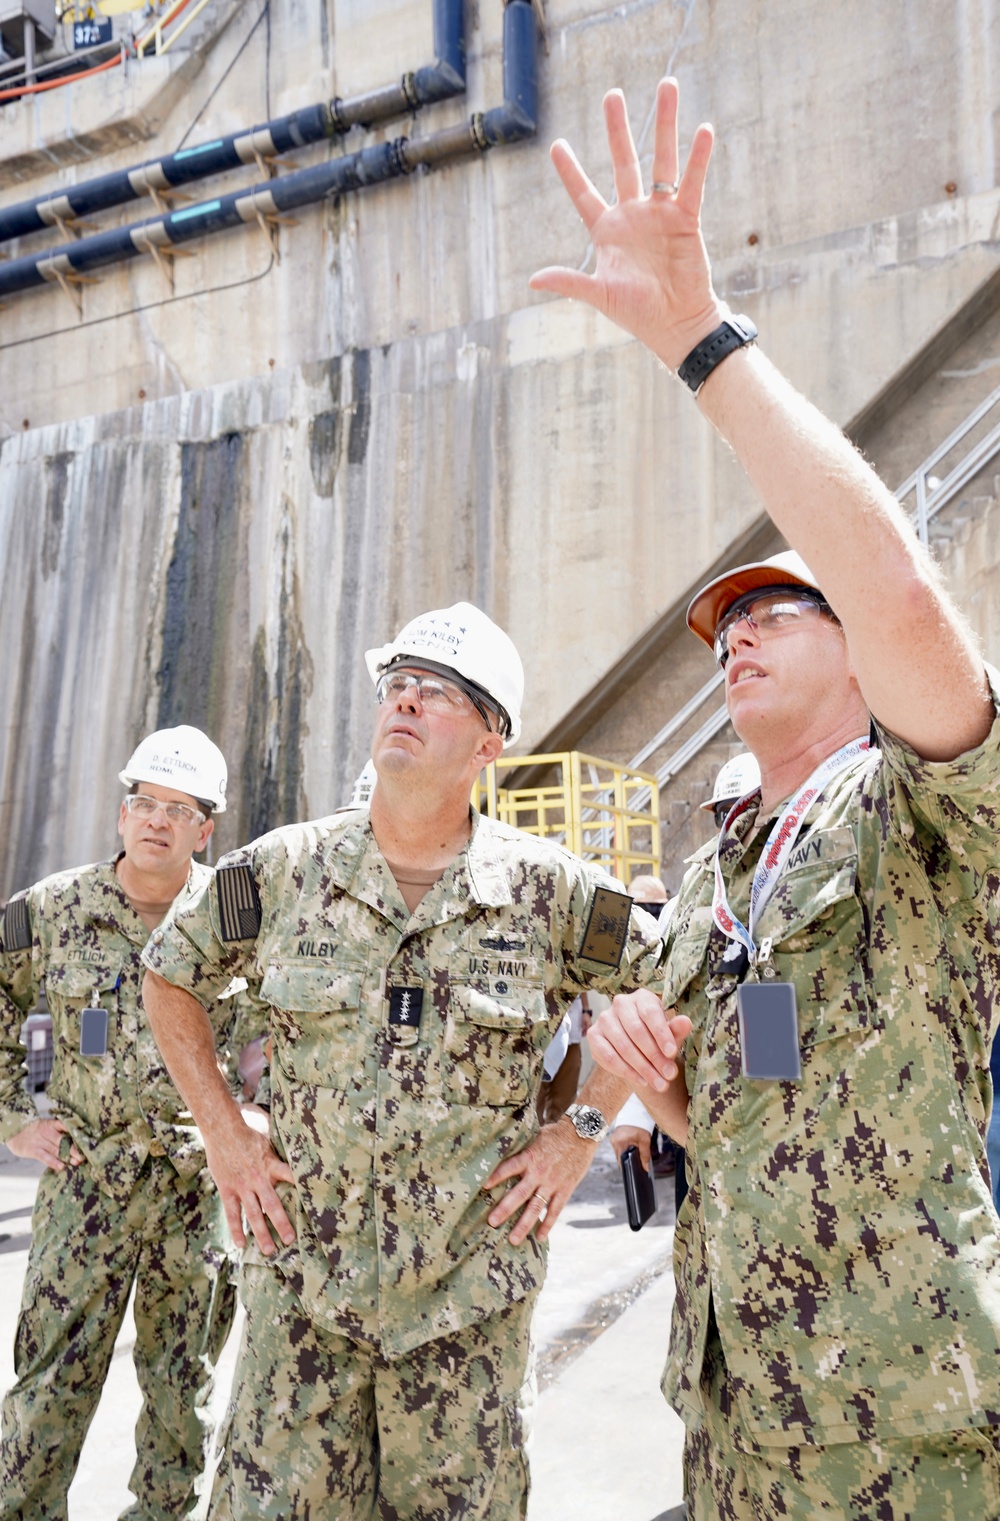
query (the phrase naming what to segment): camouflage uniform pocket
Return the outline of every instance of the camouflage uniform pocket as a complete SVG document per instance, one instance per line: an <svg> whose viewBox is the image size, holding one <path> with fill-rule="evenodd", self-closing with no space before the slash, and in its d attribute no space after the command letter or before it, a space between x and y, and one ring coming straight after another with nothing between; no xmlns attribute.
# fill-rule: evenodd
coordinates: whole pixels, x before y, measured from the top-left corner
<svg viewBox="0 0 1000 1521"><path fill-rule="evenodd" d="M873 1028L882 1022L867 993L871 983L865 911L858 888L858 857L851 830L837 830L819 837L822 855L808 865L786 875L762 917L757 937L773 936L773 965L778 977L794 980L798 997L800 1044L804 1048Z"/></svg>
<svg viewBox="0 0 1000 1521"><path fill-rule="evenodd" d="M342 1087L353 1073L362 1056L363 1034L359 1022L362 970L335 969L329 960L297 958L293 961L269 964L260 987L260 997L271 1007L277 1059L284 1070L298 1080L330 1087Z"/></svg>
<svg viewBox="0 0 1000 1521"><path fill-rule="evenodd" d="M66 1054L79 1053L82 1012L85 1007L103 1007L111 1013L107 1035L109 1052L113 1045L118 1028L114 1016L120 968L105 961L100 963L67 961L60 963L53 958L46 971L46 995L53 1018L53 1040Z"/></svg>
<svg viewBox="0 0 1000 1521"><path fill-rule="evenodd" d="M528 1103L536 1068L540 1070L541 1051L549 1038L542 987L521 986L510 991L517 1004L502 1002L472 986L452 983L450 994L442 1079L444 1096L451 1103L496 1107L514 1107Z"/></svg>

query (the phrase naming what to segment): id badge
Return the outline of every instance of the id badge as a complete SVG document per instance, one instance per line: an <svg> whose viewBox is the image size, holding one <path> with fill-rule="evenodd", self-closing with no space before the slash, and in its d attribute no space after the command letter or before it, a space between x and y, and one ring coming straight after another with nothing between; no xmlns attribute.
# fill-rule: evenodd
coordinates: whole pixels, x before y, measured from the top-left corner
<svg viewBox="0 0 1000 1521"><path fill-rule="evenodd" d="M741 1069L744 1077L754 1080L796 1081L801 1079L801 1069L795 988L790 982L744 982L737 988L737 1003L741 1048Z"/></svg>
<svg viewBox="0 0 1000 1521"><path fill-rule="evenodd" d="M82 1056L102 1057L107 1054L108 1011L99 1007L83 1008L81 1015L80 1040L79 1051Z"/></svg>

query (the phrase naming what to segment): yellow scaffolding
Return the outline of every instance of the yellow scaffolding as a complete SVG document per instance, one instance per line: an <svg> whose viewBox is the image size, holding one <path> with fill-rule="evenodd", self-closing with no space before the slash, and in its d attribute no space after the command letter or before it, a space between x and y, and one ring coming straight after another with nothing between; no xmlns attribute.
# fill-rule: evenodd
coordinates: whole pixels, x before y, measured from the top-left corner
<svg viewBox="0 0 1000 1521"><path fill-rule="evenodd" d="M597 862L626 884L637 868L659 873L659 803L656 777L577 751L559 753L501 757L483 772L472 799L481 812L532 834L553 839L583 858ZM543 783L524 787L503 786L500 773L531 767L544 767L548 777Z"/></svg>

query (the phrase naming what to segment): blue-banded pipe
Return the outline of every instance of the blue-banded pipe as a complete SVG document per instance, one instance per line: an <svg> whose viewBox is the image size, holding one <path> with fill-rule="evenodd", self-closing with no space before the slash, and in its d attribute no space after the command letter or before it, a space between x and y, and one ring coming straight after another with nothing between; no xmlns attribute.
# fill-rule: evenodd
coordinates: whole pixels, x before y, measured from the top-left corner
<svg viewBox="0 0 1000 1521"><path fill-rule="evenodd" d="M435 64L404 74L399 83L353 98L312 105L265 123L130 168L113 172L0 210L0 243L135 200L152 191L167 191L349 131L355 125L370 126L461 94L466 84L463 0L433 0Z"/></svg>
<svg viewBox="0 0 1000 1521"><path fill-rule="evenodd" d="M45 251L0 264L0 298L53 281L67 279L156 250L166 250L222 230L289 212L320 200L406 175L421 167L430 168L535 135L537 113L537 45L535 20L531 0L510 0L504 12L503 55L504 105L474 115L469 121L416 141L404 137L360 151L126 227L109 230Z"/></svg>

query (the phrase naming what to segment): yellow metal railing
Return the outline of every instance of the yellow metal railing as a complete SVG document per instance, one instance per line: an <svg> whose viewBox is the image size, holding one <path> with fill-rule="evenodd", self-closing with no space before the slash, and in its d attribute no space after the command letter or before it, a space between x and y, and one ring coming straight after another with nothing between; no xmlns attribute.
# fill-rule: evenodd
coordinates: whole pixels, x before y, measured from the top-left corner
<svg viewBox="0 0 1000 1521"><path fill-rule="evenodd" d="M154 52L159 55L168 51L208 4L210 0L176 0L153 24L143 37L137 41L136 50L138 56L144 57L147 49L155 43ZM167 31L183 11L185 14L167 35Z"/></svg>
<svg viewBox="0 0 1000 1521"><path fill-rule="evenodd" d="M614 876L627 883L637 868L659 871L659 791L655 776L576 751L559 753L501 757L483 772L472 799L481 812L530 833L555 840L586 859L597 861ZM516 788L503 785L502 774L526 767L545 767L545 780L537 785Z"/></svg>

